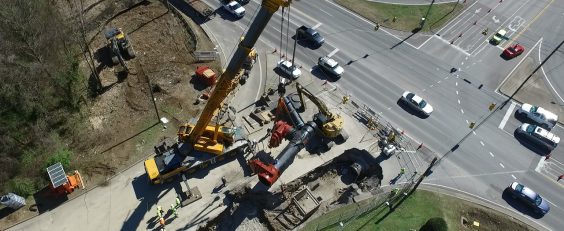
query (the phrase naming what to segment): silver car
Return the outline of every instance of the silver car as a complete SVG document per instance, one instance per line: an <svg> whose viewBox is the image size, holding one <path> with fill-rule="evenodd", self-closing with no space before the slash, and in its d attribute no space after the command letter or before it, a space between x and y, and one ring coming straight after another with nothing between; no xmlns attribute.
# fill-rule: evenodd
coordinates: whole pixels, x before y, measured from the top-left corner
<svg viewBox="0 0 564 231"><path fill-rule="evenodd" d="M558 119L557 115L541 107L525 103L518 109L517 114L527 118L532 122L544 128L549 130L554 127Z"/></svg>
<svg viewBox="0 0 564 231"><path fill-rule="evenodd" d="M344 69L339 65L337 61L326 56L318 58L318 66L324 71L336 77L336 78L340 78L344 72Z"/></svg>
<svg viewBox="0 0 564 231"><path fill-rule="evenodd" d="M531 189L517 182L513 182L508 188L513 198L517 199L528 206L534 209L535 212L543 215L549 212L550 208L548 202L535 192Z"/></svg>
<svg viewBox="0 0 564 231"><path fill-rule="evenodd" d="M433 108L429 103L419 96L415 94L408 91L407 91L402 94L402 100L403 100L412 108L428 116L433 112Z"/></svg>
<svg viewBox="0 0 564 231"><path fill-rule="evenodd" d="M543 128L542 127L526 123L524 123L517 129L517 133L523 136L524 138L537 145L544 147L550 151L556 148L561 138Z"/></svg>
<svg viewBox="0 0 564 231"><path fill-rule="evenodd" d="M282 72L290 77L294 80L298 79L301 75L301 71L297 66L293 65L290 61L286 60L280 60L277 64L277 68L279 68Z"/></svg>

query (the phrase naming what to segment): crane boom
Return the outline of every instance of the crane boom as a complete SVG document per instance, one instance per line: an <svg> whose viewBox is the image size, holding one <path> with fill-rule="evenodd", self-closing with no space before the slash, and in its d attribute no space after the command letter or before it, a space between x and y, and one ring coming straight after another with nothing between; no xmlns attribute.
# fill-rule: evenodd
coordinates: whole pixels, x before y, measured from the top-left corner
<svg viewBox="0 0 564 231"><path fill-rule="evenodd" d="M241 68L244 61L248 56L262 32L268 23L273 14L277 11L280 6L285 7L289 6L291 0L263 0L259 11L256 17L253 21L242 41L239 43L238 47L228 65L225 71L221 76L215 87L196 124L188 137L188 142L194 144L206 129L213 117L214 112L221 107L221 103L226 99L229 94L237 84L234 79Z"/></svg>

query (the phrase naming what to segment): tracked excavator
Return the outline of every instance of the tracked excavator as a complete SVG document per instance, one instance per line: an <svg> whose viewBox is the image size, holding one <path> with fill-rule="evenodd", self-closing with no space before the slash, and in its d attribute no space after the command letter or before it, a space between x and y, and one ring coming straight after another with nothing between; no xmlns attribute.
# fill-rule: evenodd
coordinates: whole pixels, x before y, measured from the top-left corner
<svg viewBox="0 0 564 231"><path fill-rule="evenodd" d="M257 174L260 182L269 187L273 185L284 171L292 164L295 157L308 143L317 133L321 133L322 137L321 141L320 148L327 150L331 148L334 143L344 143L348 138L348 134L343 130L344 120L340 115L330 112L326 105L304 87L296 83L297 91L300 97L301 105L300 109L305 110L305 102L303 98L304 95L310 99L319 109L319 113L314 115L313 121L304 122L293 103L290 96L282 97L279 101L277 113L284 112L290 123L283 120L278 120L273 127L269 147L276 147L280 145L282 139L286 139L290 141L275 160L274 163L265 163L258 159L250 159L249 164L253 172Z"/></svg>
<svg viewBox="0 0 564 231"><path fill-rule="evenodd" d="M179 129L179 141L171 146L164 145L156 149L156 155L144 162L146 172L150 181L156 184L165 182L170 180L175 176L182 173L185 175L210 166L230 156L245 152L252 148L253 144L243 137L241 128L228 128L219 125L217 120L215 125L210 124L216 114L220 115L223 102L238 84L242 65L254 46L256 42L272 16L280 7L289 7L290 0L263 0L260 9L245 35L239 44L225 71L220 77L196 123L192 124L187 124Z"/></svg>

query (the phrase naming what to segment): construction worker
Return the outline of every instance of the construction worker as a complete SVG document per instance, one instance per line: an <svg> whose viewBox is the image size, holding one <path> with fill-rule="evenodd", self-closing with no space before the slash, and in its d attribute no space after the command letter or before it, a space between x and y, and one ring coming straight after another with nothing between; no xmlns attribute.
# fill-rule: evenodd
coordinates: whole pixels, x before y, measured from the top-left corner
<svg viewBox="0 0 564 231"><path fill-rule="evenodd" d="M401 168L400 171L400 175L404 174L405 172L405 168Z"/></svg>
<svg viewBox="0 0 564 231"><path fill-rule="evenodd" d="M157 217L162 218L163 217L163 213L162 208L161 206L157 206Z"/></svg>
<svg viewBox="0 0 564 231"><path fill-rule="evenodd" d="M392 195L397 195L399 193L400 189L398 188L394 188L392 191Z"/></svg>
<svg viewBox="0 0 564 231"><path fill-rule="evenodd" d="M159 220L159 222L163 230L165 227L165 222L164 218L161 217Z"/></svg>
<svg viewBox="0 0 564 231"><path fill-rule="evenodd" d="M226 178L223 176L221 179L222 183L222 187L225 187L227 182Z"/></svg>
<svg viewBox="0 0 564 231"><path fill-rule="evenodd" d="M375 31L379 30L380 25L381 24L377 23L375 25Z"/></svg>
<svg viewBox="0 0 564 231"><path fill-rule="evenodd" d="M560 175L557 180L557 182L562 179L564 179L564 175Z"/></svg>
<svg viewBox="0 0 564 231"><path fill-rule="evenodd" d="M176 199L176 208L180 208L181 206L181 201L179 196L177 197L176 197L175 201Z"/></svg>
<svg viewBox="0 0 564 231"><path fill-rule="evenodd" d="M175 217L178 217L177 210L174 204L171 204L171 209L170 209L172 213L173 213Z"/></svg>

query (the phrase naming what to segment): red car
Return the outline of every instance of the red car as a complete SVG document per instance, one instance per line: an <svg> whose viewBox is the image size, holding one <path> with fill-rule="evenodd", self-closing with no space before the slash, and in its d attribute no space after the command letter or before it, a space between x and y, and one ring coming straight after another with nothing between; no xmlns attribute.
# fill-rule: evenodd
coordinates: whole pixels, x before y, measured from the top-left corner
<svg viewBox="0 0 564 231"><path fill-rule="evenodd" d="M524 52L524 47L518 44L516 44L507 48L503 51L503 56L509 59L513 58L517 56L518 56Z"/></svg>

